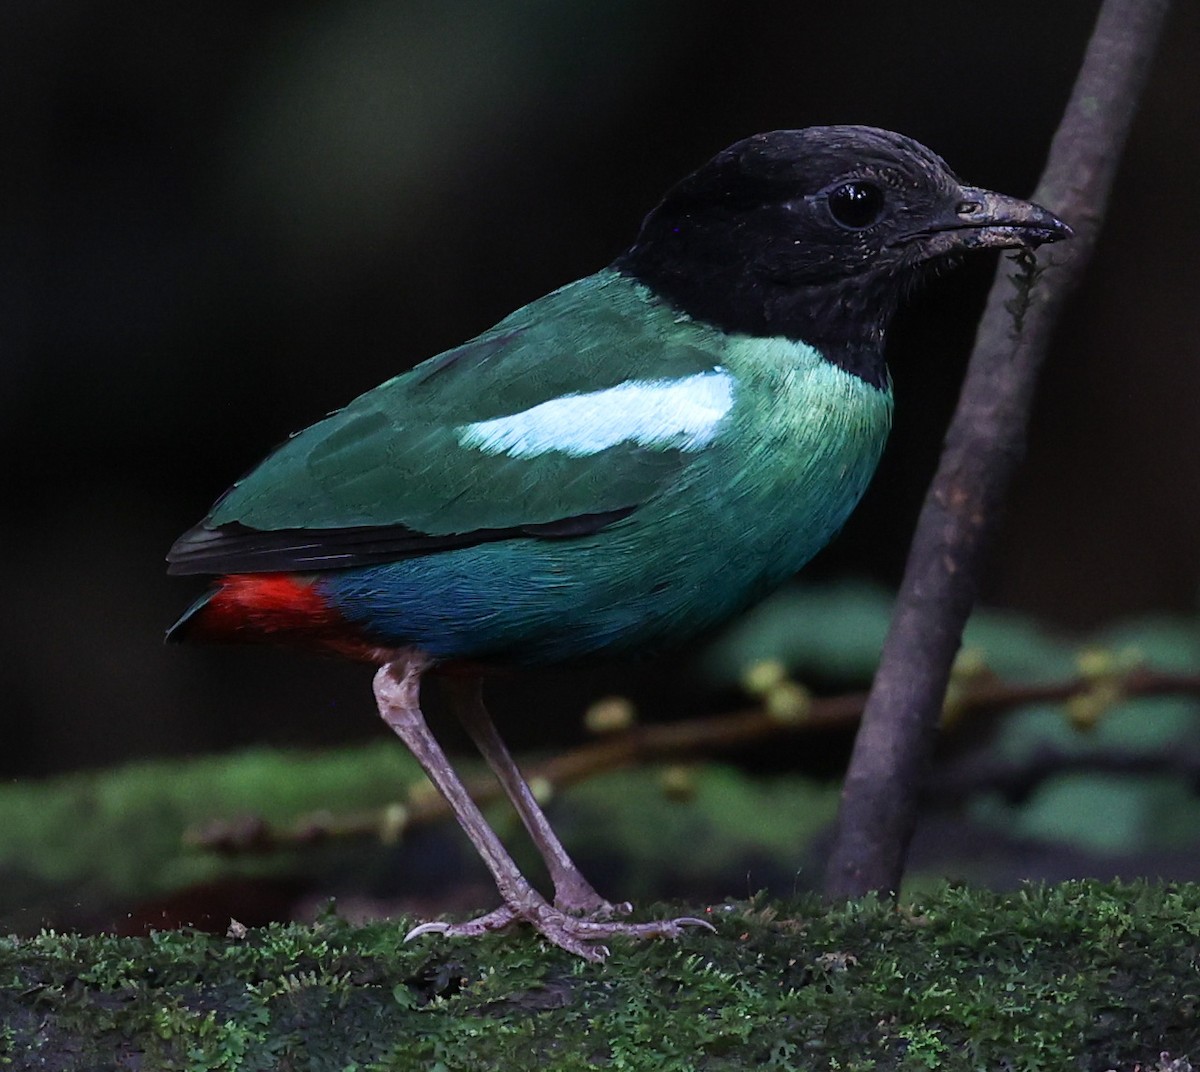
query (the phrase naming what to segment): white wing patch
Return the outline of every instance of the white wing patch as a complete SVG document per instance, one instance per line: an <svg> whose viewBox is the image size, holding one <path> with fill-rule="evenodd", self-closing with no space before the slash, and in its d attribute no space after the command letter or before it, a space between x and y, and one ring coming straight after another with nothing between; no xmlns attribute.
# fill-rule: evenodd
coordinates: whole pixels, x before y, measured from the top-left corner
<svg viewBox="0 0 1200 1072"><path fill-rule="evenodd" d="M509 415L458 427L459 444L491 454L504 454L517 458L531 458L557 451L577 458L592 455L624 442L633 442L639 446L695 452L712 441L722 420L733 406L734 384L732 376L719 365L709 371L675 379L629 380L603 390L565 395Z"/></svg>

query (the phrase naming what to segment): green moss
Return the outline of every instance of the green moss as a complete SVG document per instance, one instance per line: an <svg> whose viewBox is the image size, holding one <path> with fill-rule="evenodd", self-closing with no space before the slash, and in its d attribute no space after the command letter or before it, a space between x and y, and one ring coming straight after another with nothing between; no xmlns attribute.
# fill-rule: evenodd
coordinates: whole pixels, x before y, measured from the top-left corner
<svg viewBox="0 0 1200 1072"><path fill-rule="evenodd" d="M1147 1067L1162 1053L1199 1053L1200 890L1195 886L1107 885L1083 882L1004 895L946 887L899 909L870 900L827 911L811 900L788 905L758 901L710 908L719 935L693 934L678 942L618 944L606 965L586 964L523 933L472 941L426 940L404 944L402 924L380 923L355 928L331 916L312 927L272 925L238 941L177 932L136 939L48 934L0 943L0 1053L19 1067L185 1070L306 1070L645 1069L713 1071L740 1069L1096 1069Z"/></svg>

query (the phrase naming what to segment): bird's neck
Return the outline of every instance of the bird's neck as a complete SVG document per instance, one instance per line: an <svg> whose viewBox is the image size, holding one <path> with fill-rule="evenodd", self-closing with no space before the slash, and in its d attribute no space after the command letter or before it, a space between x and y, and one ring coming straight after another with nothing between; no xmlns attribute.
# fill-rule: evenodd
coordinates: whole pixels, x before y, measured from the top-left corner
<svg viewBox="0 0 1200 1072"><path fill-rule="evenodd" d="M810 345L827 360L876 387L885 388L889 381L883 354L885 328L896 302L889 294L879 293L859 276L824 281L818 285L787 283L750 273L740 264L712 261L685 263L659 258L644 247L634 246L613 263L614 270L645 285L655 297L695 320L727 332L767 338L783 337Z"/></svg>

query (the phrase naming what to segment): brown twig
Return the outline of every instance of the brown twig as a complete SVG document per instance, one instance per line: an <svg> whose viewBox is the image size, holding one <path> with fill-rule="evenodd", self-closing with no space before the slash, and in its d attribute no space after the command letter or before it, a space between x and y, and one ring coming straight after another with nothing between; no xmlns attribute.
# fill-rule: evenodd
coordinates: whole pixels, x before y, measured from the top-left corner
<svg viewBox="0 0 1200 1072"><path fill-rule="evenodd" d="M854 726L862 712L867 695L860 693L814 699L803 719L782 719L757 709L668 724L636 726L525 768L529 783L557 791L605 772L645 763L724 753L734 748L790 735ZM210 823L187 833L186 840L193 847L230 853L262 852L334 838L396 835L401 831L451 817L443 798L433 793L419 793L397 809L386 809L339 817L321 815L302 819L289 828L278 828L256 818ZM959 718L995 717L1003 712L1031 704L1063 702L1095 688L1095 678L1083 677L1043 684L1008 684L988 676L967 683L958 704ZM1200 674L1175 674L1137 668L1111 679L1123 698L1200 694ZM496 782L481 780L470 786L474 799L483 806L498 801L502 795Z"/></svg>
<svg viewBox="0 0 1200 1072"><path fill-rule="evenodd" d="M1077 230L1074 241L1020 259L1020 273L1002 262L979 327L968 373L936 476L922 510L898 600L846 778L825 889L832 899L897 890L916 819L918 789L927 765L949 675L973 601L981 557L992 533L1011 474L1023 453L1031 396L1064 298L1075 289L1091 256L1109 192L1167 9L1169 0L1105 0L1034 199L1066 219Z"/></svg>
<svg viewBox="0 0 1200 1072"><path fill-rule="evenodd" d="M962 758L938 767L936 777L928 780L920 792L924 807L954 808L983 792L996 792L1011 804L1021 804L1041 785L1051 779L1070 772L1106 773L1124 775L1164 774L1200 786L1200 749L1165 747L1158 752L1134 751L1124 748L1101 748L1084 751L1071 751L1058 745L1044 744L1020 760L1009 760L987 753Z"/></svg>

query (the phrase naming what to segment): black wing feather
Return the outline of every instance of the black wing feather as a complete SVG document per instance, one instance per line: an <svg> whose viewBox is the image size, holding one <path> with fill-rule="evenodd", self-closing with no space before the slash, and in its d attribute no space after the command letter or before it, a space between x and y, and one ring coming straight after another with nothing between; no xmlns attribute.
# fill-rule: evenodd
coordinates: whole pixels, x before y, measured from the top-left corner
<svg viewBox="0 0 1200 1072"><path fill-rule="evenodd" d="M401 525L314 529L257 530L236 522L212 528L199 524L182 535L168 552L169 573L177 575L202 574L297 572L349 568L519 538L561 539L594 533L630 515L637 507L632 506L538 523L502 528L480 529L469 532L431 535Z"/></svg>

